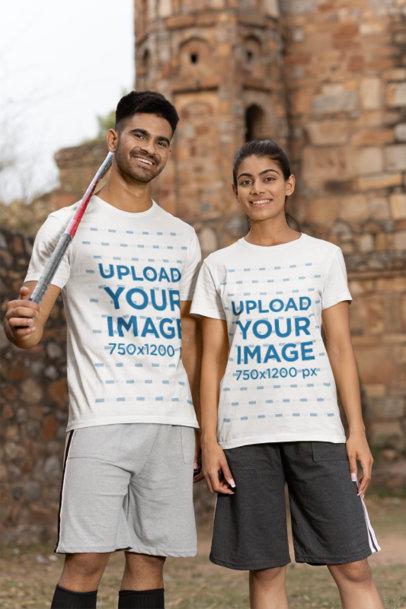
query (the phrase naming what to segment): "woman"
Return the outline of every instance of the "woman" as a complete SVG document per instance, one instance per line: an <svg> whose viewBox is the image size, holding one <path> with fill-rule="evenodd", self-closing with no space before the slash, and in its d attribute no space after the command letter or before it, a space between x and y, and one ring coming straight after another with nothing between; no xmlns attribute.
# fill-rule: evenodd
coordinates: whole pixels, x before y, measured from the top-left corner
<svg viewBox="0 0 406 609"><path fill-rule="evenodd" d="M202 317L204 345L201 384L203 469L210 491L218 493L210 560L220 565L249 571L251 609L284 609L288 606L285 585L286 566L290 561L287 541L284 487L288 486L296 561L316 565L327 565L339 589L343 606L347 609L382 609L383 605L370 573L367 557L379 548L362 499L371 477L372 458L366 438L361 412L359 384L349 328L349 293L342 251L336 245L299 233L288 225L285 213L286 198L294 193L295 183L286 154L273 140L246 143L236 154L233 170L233 187L235 195L250 224L249 234L231 245L211 254L204 262L198 279L191 312ZM337 402L336 385L348 423L348 438L344 432ZM357 461L361 467L361 479L357 483ZM325 332L325 345L322 338L321 326Z"/></svg>

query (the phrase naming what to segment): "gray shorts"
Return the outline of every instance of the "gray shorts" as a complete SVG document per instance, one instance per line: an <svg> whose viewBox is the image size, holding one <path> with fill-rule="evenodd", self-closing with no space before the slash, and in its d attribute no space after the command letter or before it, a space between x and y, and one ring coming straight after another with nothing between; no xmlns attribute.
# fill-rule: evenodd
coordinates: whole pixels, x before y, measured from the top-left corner
<svg viewBox="0 0 406 609"><path fill-rule="evenodd" d="M363 501L357 494L357 483L351 480L345 444L309 441L250 445L224 450L236 484L235 495L218 495L215 515L212 548L210 557L213 562L234 569L257 570L283 566L290 562L287 531L285 497L285 483L288 487L295 555L296 561L314 565L339 564L361 560L380 549Z"/></svg>
<svg viewBox="0 0 406 609"><path fill-rule="evenodd" d="M121 549L133 552L161 556L192 556L196 554L196 532L192 497L194 446L194 429L190 427L155 424L130 423L99 426L83 428L69 432L66 446L59 517L58 538L55 551L61 553L110 552Z"/></svg>

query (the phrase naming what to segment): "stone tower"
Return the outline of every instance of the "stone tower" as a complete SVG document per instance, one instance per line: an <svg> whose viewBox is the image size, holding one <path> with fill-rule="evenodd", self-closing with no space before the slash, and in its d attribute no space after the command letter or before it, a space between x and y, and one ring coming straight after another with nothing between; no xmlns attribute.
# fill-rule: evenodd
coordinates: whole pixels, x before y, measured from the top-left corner
<svg viewBox="0 0 406 609"><path fill-rule="evenodd" d="M274 136L286 144L287 138L287 126L282 68L280 19L277 0L135 0L136 66L136 89L155 89L165 94L175 103L181 118L181 125L175 138L172 161L166 169L158 187L157 197L163 206L195 225L199 231L203 249L209 251L233 241L240 234L244 221L238 214L231 188L231 166L233 154L245 140L258 136Z"/></svg>
<svg viewBox="0 0 406 609"><path fill-rule="evenodd" d="M135 0L136 64L136 87L157 89L167 94L176 104L182 120L175 142L173 161L163 175L158 195L161 204L196 226L205 253L234 241L245 228L229 187L232 155L245 139L269 135L288 147L298 184L291 210L305 232L339 244L346 256L350 287L355 300L351 315L352 332L359 365L365 412L371 442L383 465L381 482L388 487L403 484L406 477L406 440L406 272L406 0L167 0Z"/></svg>

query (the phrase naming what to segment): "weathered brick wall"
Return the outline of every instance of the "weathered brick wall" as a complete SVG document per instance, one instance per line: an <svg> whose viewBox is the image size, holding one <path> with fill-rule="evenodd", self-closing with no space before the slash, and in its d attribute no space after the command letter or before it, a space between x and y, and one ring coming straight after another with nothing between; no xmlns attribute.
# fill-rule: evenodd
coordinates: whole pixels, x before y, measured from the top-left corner
<svg viewBox="0 0 406 609"><path fill-rule="evenodd" d="M0 398L1 410L0 441L0 542L24 544L50 540L56 529L56 518L58 506L61 469L67 414L66 399L65 327L61 303L57 303L49 321L42 344L36 348L28 351L20 350L10 344L5 337L3 327L0 327ZM24 278L32 246L31 240L18 234L2 231L0 235L0 297L2 304L6 299L15 297Z"/></svg>
<svg viewBox="0 0 406 609"><path fill-rule="evenodd" d="M281 4L285 46L285 74L290 132L289 147L300 186L294 202L294 213L305 231L340 244L346 254L351 287L355 300L352 310L352 329L359 366L370 438L381 462L386 465L387 485L404 485L406 469L401 457L405 455L406 375L406 100L406 0L365 0L328 2L320 0L283 0Z"/></svg>

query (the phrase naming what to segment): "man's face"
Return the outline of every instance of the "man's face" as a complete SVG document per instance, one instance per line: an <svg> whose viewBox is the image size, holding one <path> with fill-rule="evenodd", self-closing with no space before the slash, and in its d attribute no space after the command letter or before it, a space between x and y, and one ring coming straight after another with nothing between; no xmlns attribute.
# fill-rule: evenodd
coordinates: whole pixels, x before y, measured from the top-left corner
<svg viewBox="0 0 406 609"><path fill-rule="evenodd" d="M127 181L140 183L148 183L163 171L170 153L170 144L173 133L169 122L165 119L154 114L138 113L124 120L116 131L111 130L108 135L109 149L115 153L115 161L119 172Z"/></svg>

